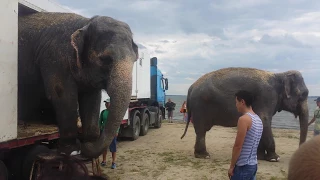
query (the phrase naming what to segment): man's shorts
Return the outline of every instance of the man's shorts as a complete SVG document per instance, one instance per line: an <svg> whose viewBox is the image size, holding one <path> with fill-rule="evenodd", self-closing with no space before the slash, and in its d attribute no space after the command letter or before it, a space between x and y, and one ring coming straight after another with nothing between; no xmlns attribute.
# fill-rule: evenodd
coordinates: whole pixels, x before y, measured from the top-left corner
<svg viewBox="0 0 320 180"><path fill-rule="evenodd" d="M320 131L318 130L314 130L314 136L316 136L320 134Z"/></svg>
<svg viewBox="0 0 320 180"><path fill-rule="evenodd" d="M116 146L117 142L117 137L115 137L111 143L109 147L111 153L112 152L116 152L117 150Z"/></svg>

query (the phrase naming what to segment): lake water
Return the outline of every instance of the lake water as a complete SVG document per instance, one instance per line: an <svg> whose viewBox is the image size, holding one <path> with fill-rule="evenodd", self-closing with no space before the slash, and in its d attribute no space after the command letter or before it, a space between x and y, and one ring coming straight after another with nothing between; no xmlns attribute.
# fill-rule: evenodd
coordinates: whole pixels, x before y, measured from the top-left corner
<svg viewBox="0 0 320 180"><path fill-rule="evenodd" d="M281 112L277 112L273 117L272 122L272 126L273 128L292 129L300 129L299 122L299 118L295 118L293 114L288 112L282 111ZM176 107L174 112L173 115L173 119L180 120L184 119L183 118L183 114L179 112L180 109L182 105L183 101L185 101L187 96L179 95L167 95L166 98L171 98L172 101L176 103ZM310 97L308 98L309 116L309 121L312 119L315 108L316 110L316 105L315 101L316 97ZM309 126L309 130L313 130L313 124ZM167 117L167 112L166 115Z"/></svg>

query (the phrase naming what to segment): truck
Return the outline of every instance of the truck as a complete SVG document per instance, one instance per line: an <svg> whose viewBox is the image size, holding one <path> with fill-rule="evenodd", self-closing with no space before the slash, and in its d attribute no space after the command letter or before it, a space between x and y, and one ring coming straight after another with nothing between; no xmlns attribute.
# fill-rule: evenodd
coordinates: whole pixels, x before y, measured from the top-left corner
<svg viewBox="0 0 320 180"><path fill-rule="evenodd" d="M32 166L35 159L39 154L48 152L56 149L59 138L59 130L57 126L39 122L28 123L27 126L19 124L17 117L18 111L18 47L18 17L26 14L40 12L72 12L72 11L50 0L0 0L0 7L1 13L0 20L2 27L0 31L0 73L1 71L0 82L2 85L0 91L0 106L2 110L0 125L0 179L18 179L20 180L29 179ZM163 107L165 95L164 90L168 89L168 82L157 68L156 58L151 58L154 60L147 60L147 54L142 53L134 66L133 79L133 95L126 114L121 125L121 132L123 135L132 133L130 128L134 127L129 118L133 118L133 122L148 122L147 125L161 126L162 117L164 117L164 109ZM150 86L150 89L144 89L139 87L142 86ZM149 69L147 70L145 63L149 64ZM147 131L141 131L144 136ZM140 135L140 129L136 128L137 131ZM142 126L145 129L150 126ZM161 88L157 87L161 84ZM134 136L135 140L138 137Z"/></svg>
<svg viewBox="0 0 320 180"><path fill-rule="evenodd" d="M147 49L143 47L144 48L139 48L139 58L135 63L133 68L132 77L132 88L131 99L128 108L124 117L121 123L119 132L118 137L125 137L129 138L134 141L140 137L138 136L143 136L147 134L150 127L160 128L163 120L165 116L165 98L166 100L165 92L168 88L168 78L165 78L162 72L158 67L157 62L158 60L156 56L151 58ZM102 99L108 99L108 94L103 91L102 94ZM101 111L105 109L105 105L103 101L102 101L100 109Z"/></svg>

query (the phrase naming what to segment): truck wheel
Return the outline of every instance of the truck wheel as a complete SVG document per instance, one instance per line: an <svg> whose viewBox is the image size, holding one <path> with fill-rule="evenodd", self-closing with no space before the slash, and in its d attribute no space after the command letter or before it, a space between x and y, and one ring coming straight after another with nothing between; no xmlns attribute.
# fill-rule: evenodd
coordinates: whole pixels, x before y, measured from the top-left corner
<svg viewBox="0 0 320 180"><path fill-rule="evenodd" d="M23 178L25 179L29 179L30 177L31 170L33 163L37 156L43 153L46 153L50 151L50 149L43 145L37 145L33 147L26 153L25 159L23 163L23 169L22 174L23 172Z"/></svg>
<svg viewBox="0 0 320 180"><path fill-rule="evenodd" d="M21 150L17 151L16 151L11 155L14 157L10 158L10 163L9 161L7 167L8 169L9 175L9 179L23 179L21 178L22 170L22 165L25 158L24 154L23 153L26 148L22 148Z"/></svg>
<svg viewBox="0 0 320 180"><path fill-rule="evenodd" d="M3 161L0 160L0 179L3 180L7 180L8 178L8 171L6 166Z"/></svg>
<svg viewBox="0 0 320 180"><path fill-rule="evenodd" d="M160 128L162 124L162 121L163 119L161 114L160 113L157 121L156 119L155 128Z"/></svg>
<svg viewBox="0 0 320 180"><path fill-rule="evenodd" d="M140 120L139 113L140 112L136 110L133 114L132 119L132 131L133 135L132 136L132 140L135 140L139 138L141 125Z"/></svg>
<svg viewBox="0 0 320 180"><path fill-rule="evenodd" d="M140 135L143 136L147 134L149 127L150 121L149 116L146 112L145 110L142 115L142 119L141 124L142 124L141 126Z"/></svg>

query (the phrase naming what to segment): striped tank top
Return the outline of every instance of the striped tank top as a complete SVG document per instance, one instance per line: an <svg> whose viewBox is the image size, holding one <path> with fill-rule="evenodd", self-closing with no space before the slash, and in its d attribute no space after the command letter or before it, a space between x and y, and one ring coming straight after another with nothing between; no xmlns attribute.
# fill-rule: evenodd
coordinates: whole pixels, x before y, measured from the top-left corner
<svg viewBox="0 0 320 180"><path fill-rule="evenodd" d="M247 113L246 114L250 116L252 120L252 124L250 129L248 130L246 134L241 152L236 164L237 166L252 165L256 165L257 163L257 149L262 135L263 129L263 125L261 120L259 116L255 114Z"/></svg>

